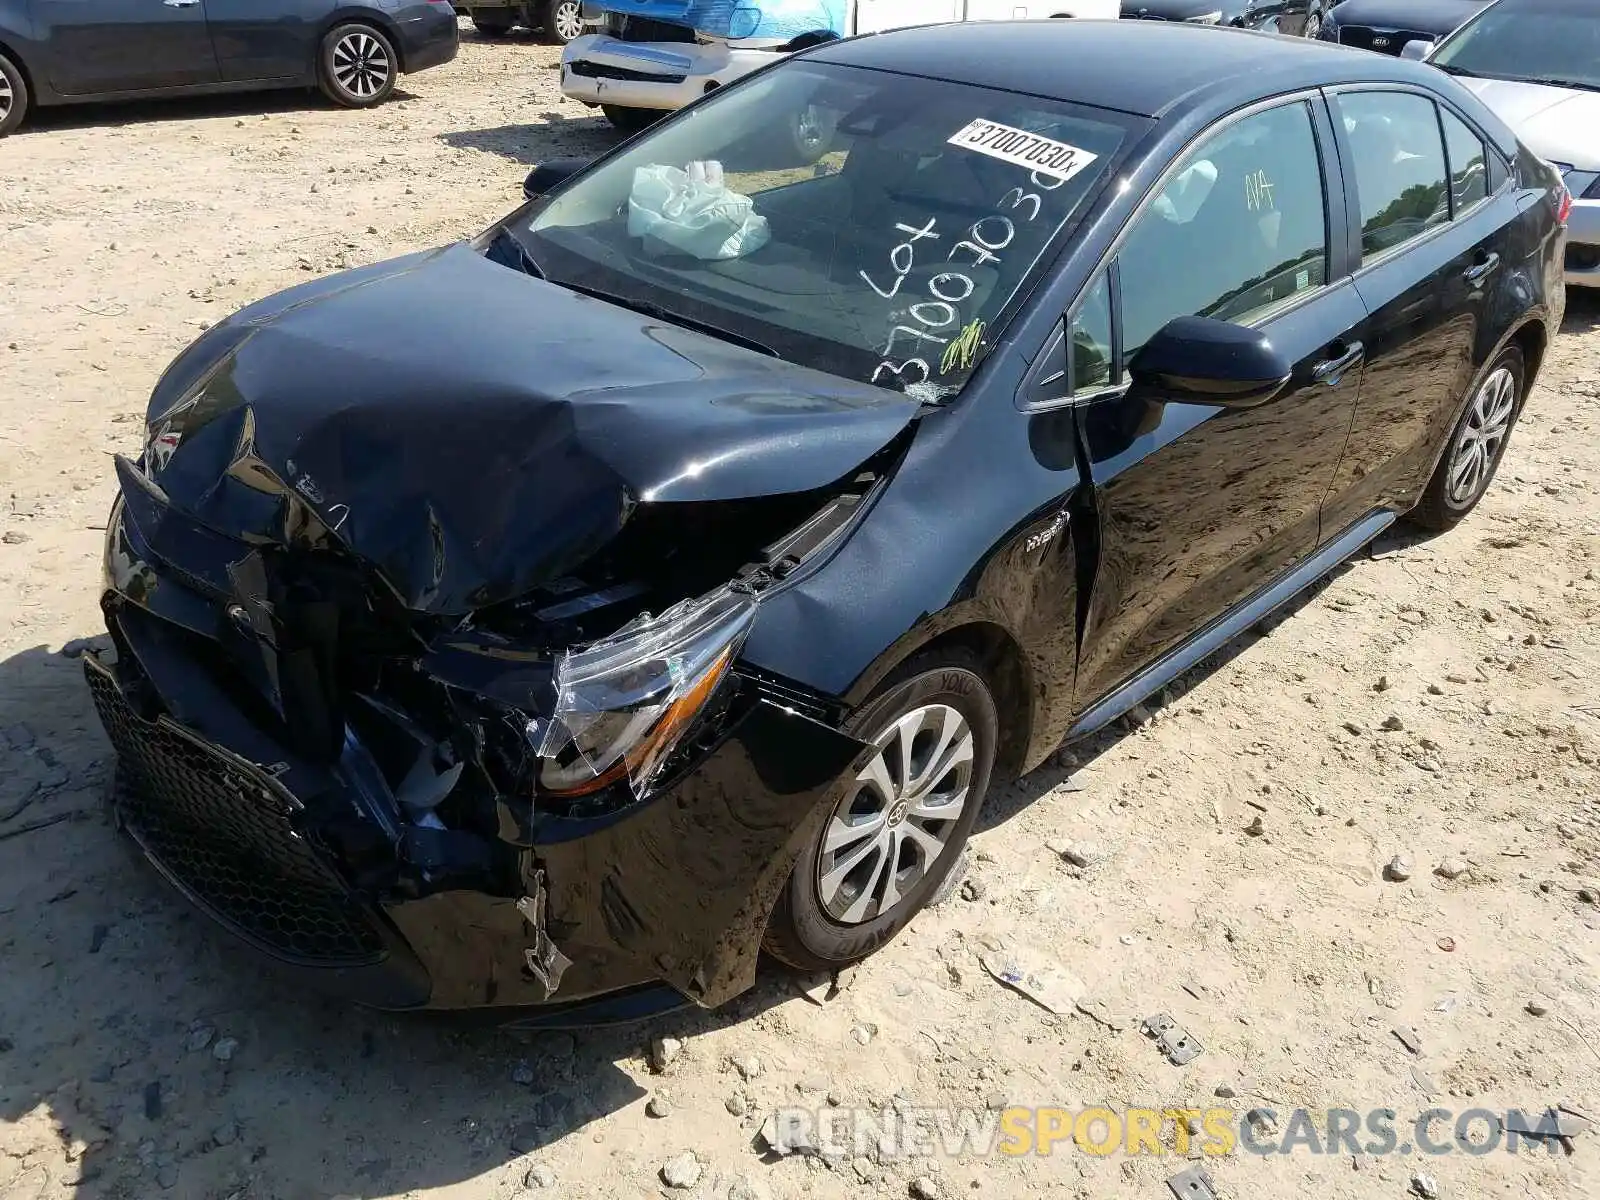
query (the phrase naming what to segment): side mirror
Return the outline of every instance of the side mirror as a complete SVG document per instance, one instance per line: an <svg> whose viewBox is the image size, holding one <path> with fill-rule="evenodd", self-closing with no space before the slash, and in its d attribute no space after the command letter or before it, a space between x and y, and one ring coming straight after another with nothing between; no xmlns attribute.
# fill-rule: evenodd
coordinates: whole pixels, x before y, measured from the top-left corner
<svg viewBox="0 0 1600 1200"><path fill-rule="evenodd" d="M588 166L592 160L573 157L563 157L546 160L536 165L525 178L523 189L525 199L532 200L547 194L570 177Z"/></svg>
<svg viewBox="0 0 1600 1200"><path fill-rule="evenodd" d="M1434 45L1434 41L1426 39L1413 39L1406 42L1401 51L1400 58L1416 61L1424 61Z"/></svg>
<svg viewBox="0 0 1600 1200"><path fill-rule="evenodd" d="M1137 353L1128 368L1133 383L1146 385L1195 403L1234 407L1253 407L1277 397L1292 376L1293 365L1261 331L1204 317L1184 316L1170 321Z"/></svg>

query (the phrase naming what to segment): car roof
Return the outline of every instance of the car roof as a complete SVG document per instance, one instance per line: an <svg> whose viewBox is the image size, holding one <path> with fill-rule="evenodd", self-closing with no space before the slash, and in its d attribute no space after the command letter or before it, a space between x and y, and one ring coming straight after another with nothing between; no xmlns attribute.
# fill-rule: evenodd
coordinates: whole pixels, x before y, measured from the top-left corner
<svg viewBox="0 0 1600 1200"><path fill-rule="evenodd" d="M1159 118L1207 93L1228 92L1243 102L1305 87L1367 81L1437 85L1437 71L1422 64L1330 43L1183 22L1070 20L957 23L909 28L847 39L812 50L806 58L1026 93Z"/></svg>

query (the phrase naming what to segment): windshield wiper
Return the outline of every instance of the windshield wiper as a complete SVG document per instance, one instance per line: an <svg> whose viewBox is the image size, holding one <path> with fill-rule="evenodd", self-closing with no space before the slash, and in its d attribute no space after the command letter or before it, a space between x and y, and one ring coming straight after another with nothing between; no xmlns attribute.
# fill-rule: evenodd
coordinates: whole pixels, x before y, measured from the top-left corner
<svg viewBox="0 0 1600 1200"><path fill-rule="evenodd" d="M509 227L502 226L485 249L485 256L506 266L512 266L535 278L544 279L545 275L530 252Z"/></svg>
<svg viewBox="0 0 1600 1200"><path fill-rule="evenodd" d="M761 342L712 323L696 320L650 302L564 281L553 281L566 288L641 314L704 333L771 357L780 357L775 350Z"/></svg>
<svg viewBox="0 0 1600 1200"><path fill-rule="evenodd" d="M1453 76L1472 78L1484 78L1481 73L1465 68L1453 65L1435 63L1434 65L1444 72Z"/></svg>
<svg viewBox="0 0 1600 1200"><path fill-rule="evenodd" d="M1575 90L1600 91L1600 83L1582 81L1553 77L1516 77L1517 81Z"/></svg>

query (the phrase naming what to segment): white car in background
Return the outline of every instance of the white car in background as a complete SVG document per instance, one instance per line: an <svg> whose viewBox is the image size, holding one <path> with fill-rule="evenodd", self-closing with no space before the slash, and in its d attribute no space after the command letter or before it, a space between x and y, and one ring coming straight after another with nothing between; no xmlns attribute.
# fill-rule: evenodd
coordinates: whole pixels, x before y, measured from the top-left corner
<svg viewBox="0 0 1600 1200"><path fill-rule="evenodd" d="M1574 200L1569 223L1564 277L1571 286L1600 287L1600 0L1496 0L1426 54L1426 61L1455 76L1503 119L1532 151L1558 167Z"/></svg>
<svg viewBox="0 0 1600 1200"><path fill-rule="evenodd" d="M966 21L1042 18L1119 18L1120 0L763 0L759 7L726 0L587 0L583 10L586 23L600 30L571 42L562 54L561 91L568 97L601 109L617 128L631 132L788 53L840 37L904 27ZM793 134L803 146L808 135L802 113Z"/></svg>

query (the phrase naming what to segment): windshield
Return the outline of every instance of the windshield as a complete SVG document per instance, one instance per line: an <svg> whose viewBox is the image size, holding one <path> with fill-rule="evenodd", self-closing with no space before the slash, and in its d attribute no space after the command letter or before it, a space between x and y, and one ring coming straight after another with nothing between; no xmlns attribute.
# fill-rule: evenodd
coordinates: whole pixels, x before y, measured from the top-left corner
<svg viewBox="0 0 1600 1200"><path fill-rule="evenodd" d="M1576 88L1600 90L1600 3L1595 0L1518 0L1492 5L1443 44L1432 54L1430 62L1450 72L1494 78L1548 83Z"/></svg>
<svg viewBox="0 0 1600 1200"><path fill-rule="evenodd" d="M754 77L626 145L595 170L513 220L508 228L545 278L757 344L790 361L934 400L953 394L969 378L1028 284L1035 264L1108 170L1125 138L1146 123L1120 114L1000 91L863 69L793 60Z"/></svg>

